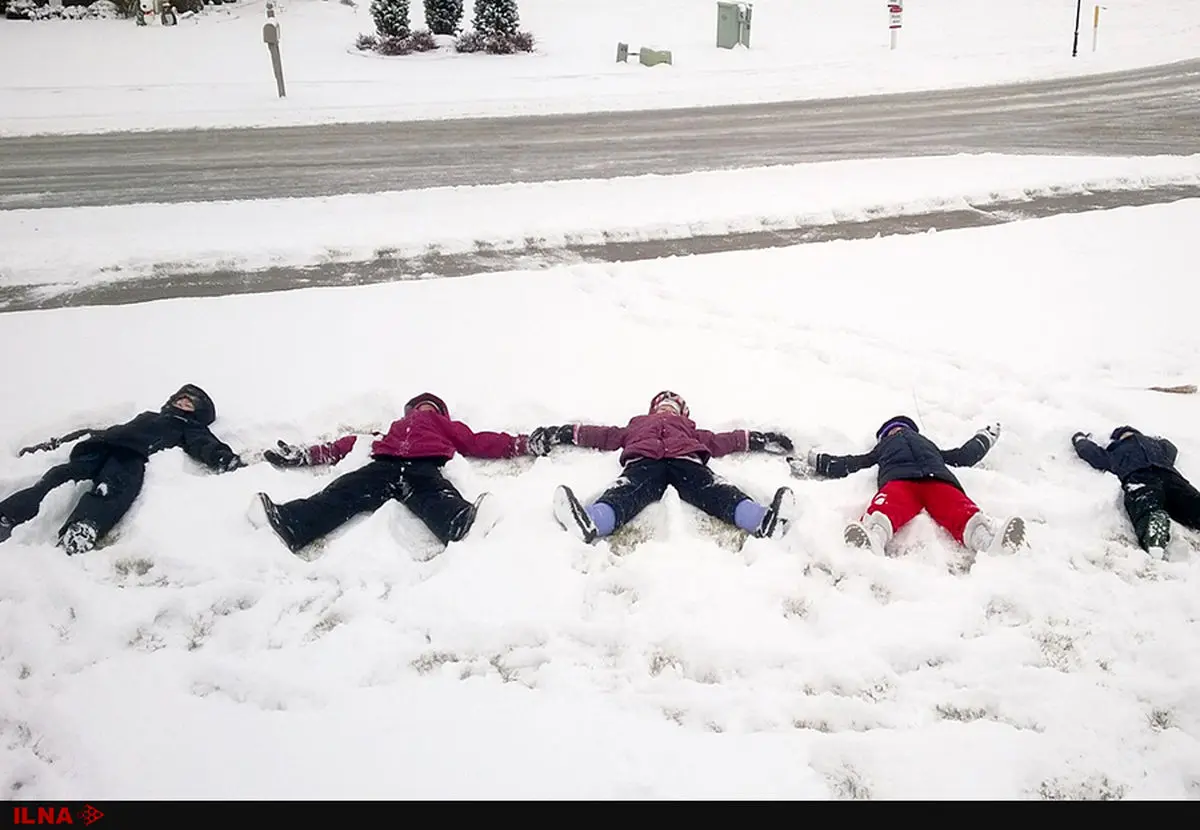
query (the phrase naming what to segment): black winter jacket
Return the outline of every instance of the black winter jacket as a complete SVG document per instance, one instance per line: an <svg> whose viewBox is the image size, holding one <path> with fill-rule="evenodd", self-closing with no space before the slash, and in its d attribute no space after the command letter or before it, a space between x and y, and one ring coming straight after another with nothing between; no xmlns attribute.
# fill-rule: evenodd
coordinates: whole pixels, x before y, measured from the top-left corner
<svg viewBox="0 0 1200 830"><path fill-rule="evenodd" d="M1122 440L1113 440L1104 448L1084 436L1077 435L1073 441L1077 454L1095 469L1114 473L1122 482L1132 473L1149 468L1173 469L1177 454L1177 449L1174 444L1165 438L1149 437L1130 427L1121 429L1133 434Z"/></svg>
<svg viewBox="0 0 1200 830"><path fill-rule="evenodd" d="M233 450L213 435L208 427L216 418L215 406L206 393L198 387L188 383L165 403L159 412L143 412L128 422L92 432L90 437L76 445L71 452L71 458L99 450L121 448L146 458L160 450L182 447L186 454L213 470L223 471L235 457ZM197 407L193 413L172 407L172 402L185 393L192 397Z"/></svg>
<svg viewBox="0 0 1200 830"><path fill-rule="evenodd" d="M960 447L943 451L929 439L914 430L906 428L881 439L869 453L861 455L832 456L823 454L817 458L817 473L830 478L841 478L865 468L878 465L877 485L880 489L887 483L897 480L941 480L961 490L962 486L946 465L967 467L978 463L992 447L986 436L977 434Z"/></svg>

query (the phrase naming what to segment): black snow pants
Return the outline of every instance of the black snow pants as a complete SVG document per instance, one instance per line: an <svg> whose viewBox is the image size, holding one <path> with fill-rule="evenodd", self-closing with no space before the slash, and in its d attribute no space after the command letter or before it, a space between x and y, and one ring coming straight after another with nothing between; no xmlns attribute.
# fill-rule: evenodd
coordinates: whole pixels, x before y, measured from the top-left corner
<svg viewBox="0 0 1200 830"><path fill-rule="evenodd" d="M629 462L624 468L623 474L594 501L606 503L614 510L617 529L632 520L648 506L662 497L668 485L674 486L682 501L732 525L737 505L750 497L737 487L720 478L704 464L688 458L670 458L666 459L640 459Z"/></svg>
<svg viewBox="0 0 1200 830"><path fill-rule="evenodd" d="M89 447L83 452L73 452L69 460L48 470L37 483L0 501L0 514L8 518L13 525L21 524L36 516L44 499L51 491L68 482L91 481L93 486L81 498L58 532L60 536L72 523L85 522L96 528L98 540L104 538L129 510L142 488L147 458L124 448L100 446Z"/></svg>
<svg viewBox="0 0 1200 830"><path fill-rule="evenodd" d="M1146 533L1152 514L1157 511L1165 511L1170 518L1189 528L1200 530L1200 492L1175 470L1162 468L1145 468L1130 474L1122 483L1125 509L1133 525L1140 545L1146 547Z"/></svg>
<svg viewBox="0 0 1200 830"><path fill-rule="evenodd" d="M379 456L361 467L337 478L321 491L308 498L294 500L278 505L280 519L289 531L297 549L325 536L359 514L375 511L392 499L397 500L420 518L435 536L445 544L461 534L461 524L470 517L470 505L442 473L443 459L404 459Z"/></svg>

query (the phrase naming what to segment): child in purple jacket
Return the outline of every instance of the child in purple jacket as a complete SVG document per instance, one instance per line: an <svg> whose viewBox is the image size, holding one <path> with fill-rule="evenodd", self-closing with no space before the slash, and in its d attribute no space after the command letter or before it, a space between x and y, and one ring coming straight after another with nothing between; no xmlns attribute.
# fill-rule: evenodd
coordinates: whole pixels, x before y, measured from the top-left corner
<svg viewBox="0 0 1200 830"><path fill-rule="evenodd" d="M633 417L625 427L581 425L539 427L531 432L528 441L530 455L545 455L555 446L564 444L606 450L621 450L622 475L593 503L584 507L569 487L559 485L554 494L554 516L563 527L588 543L612 533L636 517L645 508L662 497L668 485L675 487L682 501L760 538L782 536L796 512L792 490L780 486L769 506L759 504L735 486L721 479L707 467L709 459L736 452L759 451L785 455L794 446L787 436L777 433L740 430L718 433L696 428L683 397L667 390L653 396L648 414Z"/></svg>

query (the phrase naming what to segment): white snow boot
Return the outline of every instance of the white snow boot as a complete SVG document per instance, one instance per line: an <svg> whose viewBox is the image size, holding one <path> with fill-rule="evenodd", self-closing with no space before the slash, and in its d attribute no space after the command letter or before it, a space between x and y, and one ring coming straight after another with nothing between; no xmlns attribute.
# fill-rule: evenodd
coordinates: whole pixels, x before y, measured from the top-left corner
<svg viewBox="0 0 1200 830"><path fill-rule="evenodd" d="M472 505L466 508L453 520L450 532L451 536L449 541L453 542L463 540L469 535L476 537L483 537L487 535L501 518L501 514L489 493L483 492Z"/></svg>
<svg viewBox="0 0 1200 830"><path fill-rule="evenodd" d="M796 504L794 495L790 488L780 487L776 492L758 528L753 535L757 538L770 538L781 537L789 531L791 523L796 519Z"/></svg>
<svg viewBox="0 0 1200 830"><path fill-rule="evenodd" d="M564 485L559 485L555 490L553 500L553 515L560 525L566 530L586 543L592 543L598 536L598 530L594 522L578 499L570 488Z"/></svg>
<svg viewBox="0 0 1200 830"><path fill-rule="evenodd" d="M992 520L981 511L971 517L964 528L963 539L967 548L978 553L1013 553L1025 542L1025 523L1021 517L1011 517L1001 522L997 528Z"/></svg>
<svg viewBox="0 0 1200 830"><path fill-rule="evenodd" d="M873 512L868 514L860 521L851 523L844 529L844 539L847 545L860 548L869 548L878 555L884 555L887 543L891 540L894 532L890 519L881 512Z"/></svg>
<svg viewBox="0 0 1200 830"><path fill-rule="evenodd" d="M503 517L496 499L490 493L484 492L476 499L472 507L473 517L471 522L464 532L463 539L468 535L474 538L481 538L486 537L500 520Z"/></svg>

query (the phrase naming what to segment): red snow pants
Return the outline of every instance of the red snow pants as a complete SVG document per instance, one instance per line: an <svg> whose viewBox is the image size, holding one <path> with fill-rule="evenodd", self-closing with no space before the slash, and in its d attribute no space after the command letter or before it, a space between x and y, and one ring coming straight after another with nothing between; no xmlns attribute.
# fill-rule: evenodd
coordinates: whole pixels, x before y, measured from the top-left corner
<svg viewBox="0 0 1200 830"><path fill-rule="evenodd" d="M933 520L948 532L961 544L966 523L980 508L959 489L943 481L932 479L922 480L894 480L884 485L878 492L865 512L864 516L877 512L883 513L890 520L893 530L897 532L924 508Z"/></svg>

